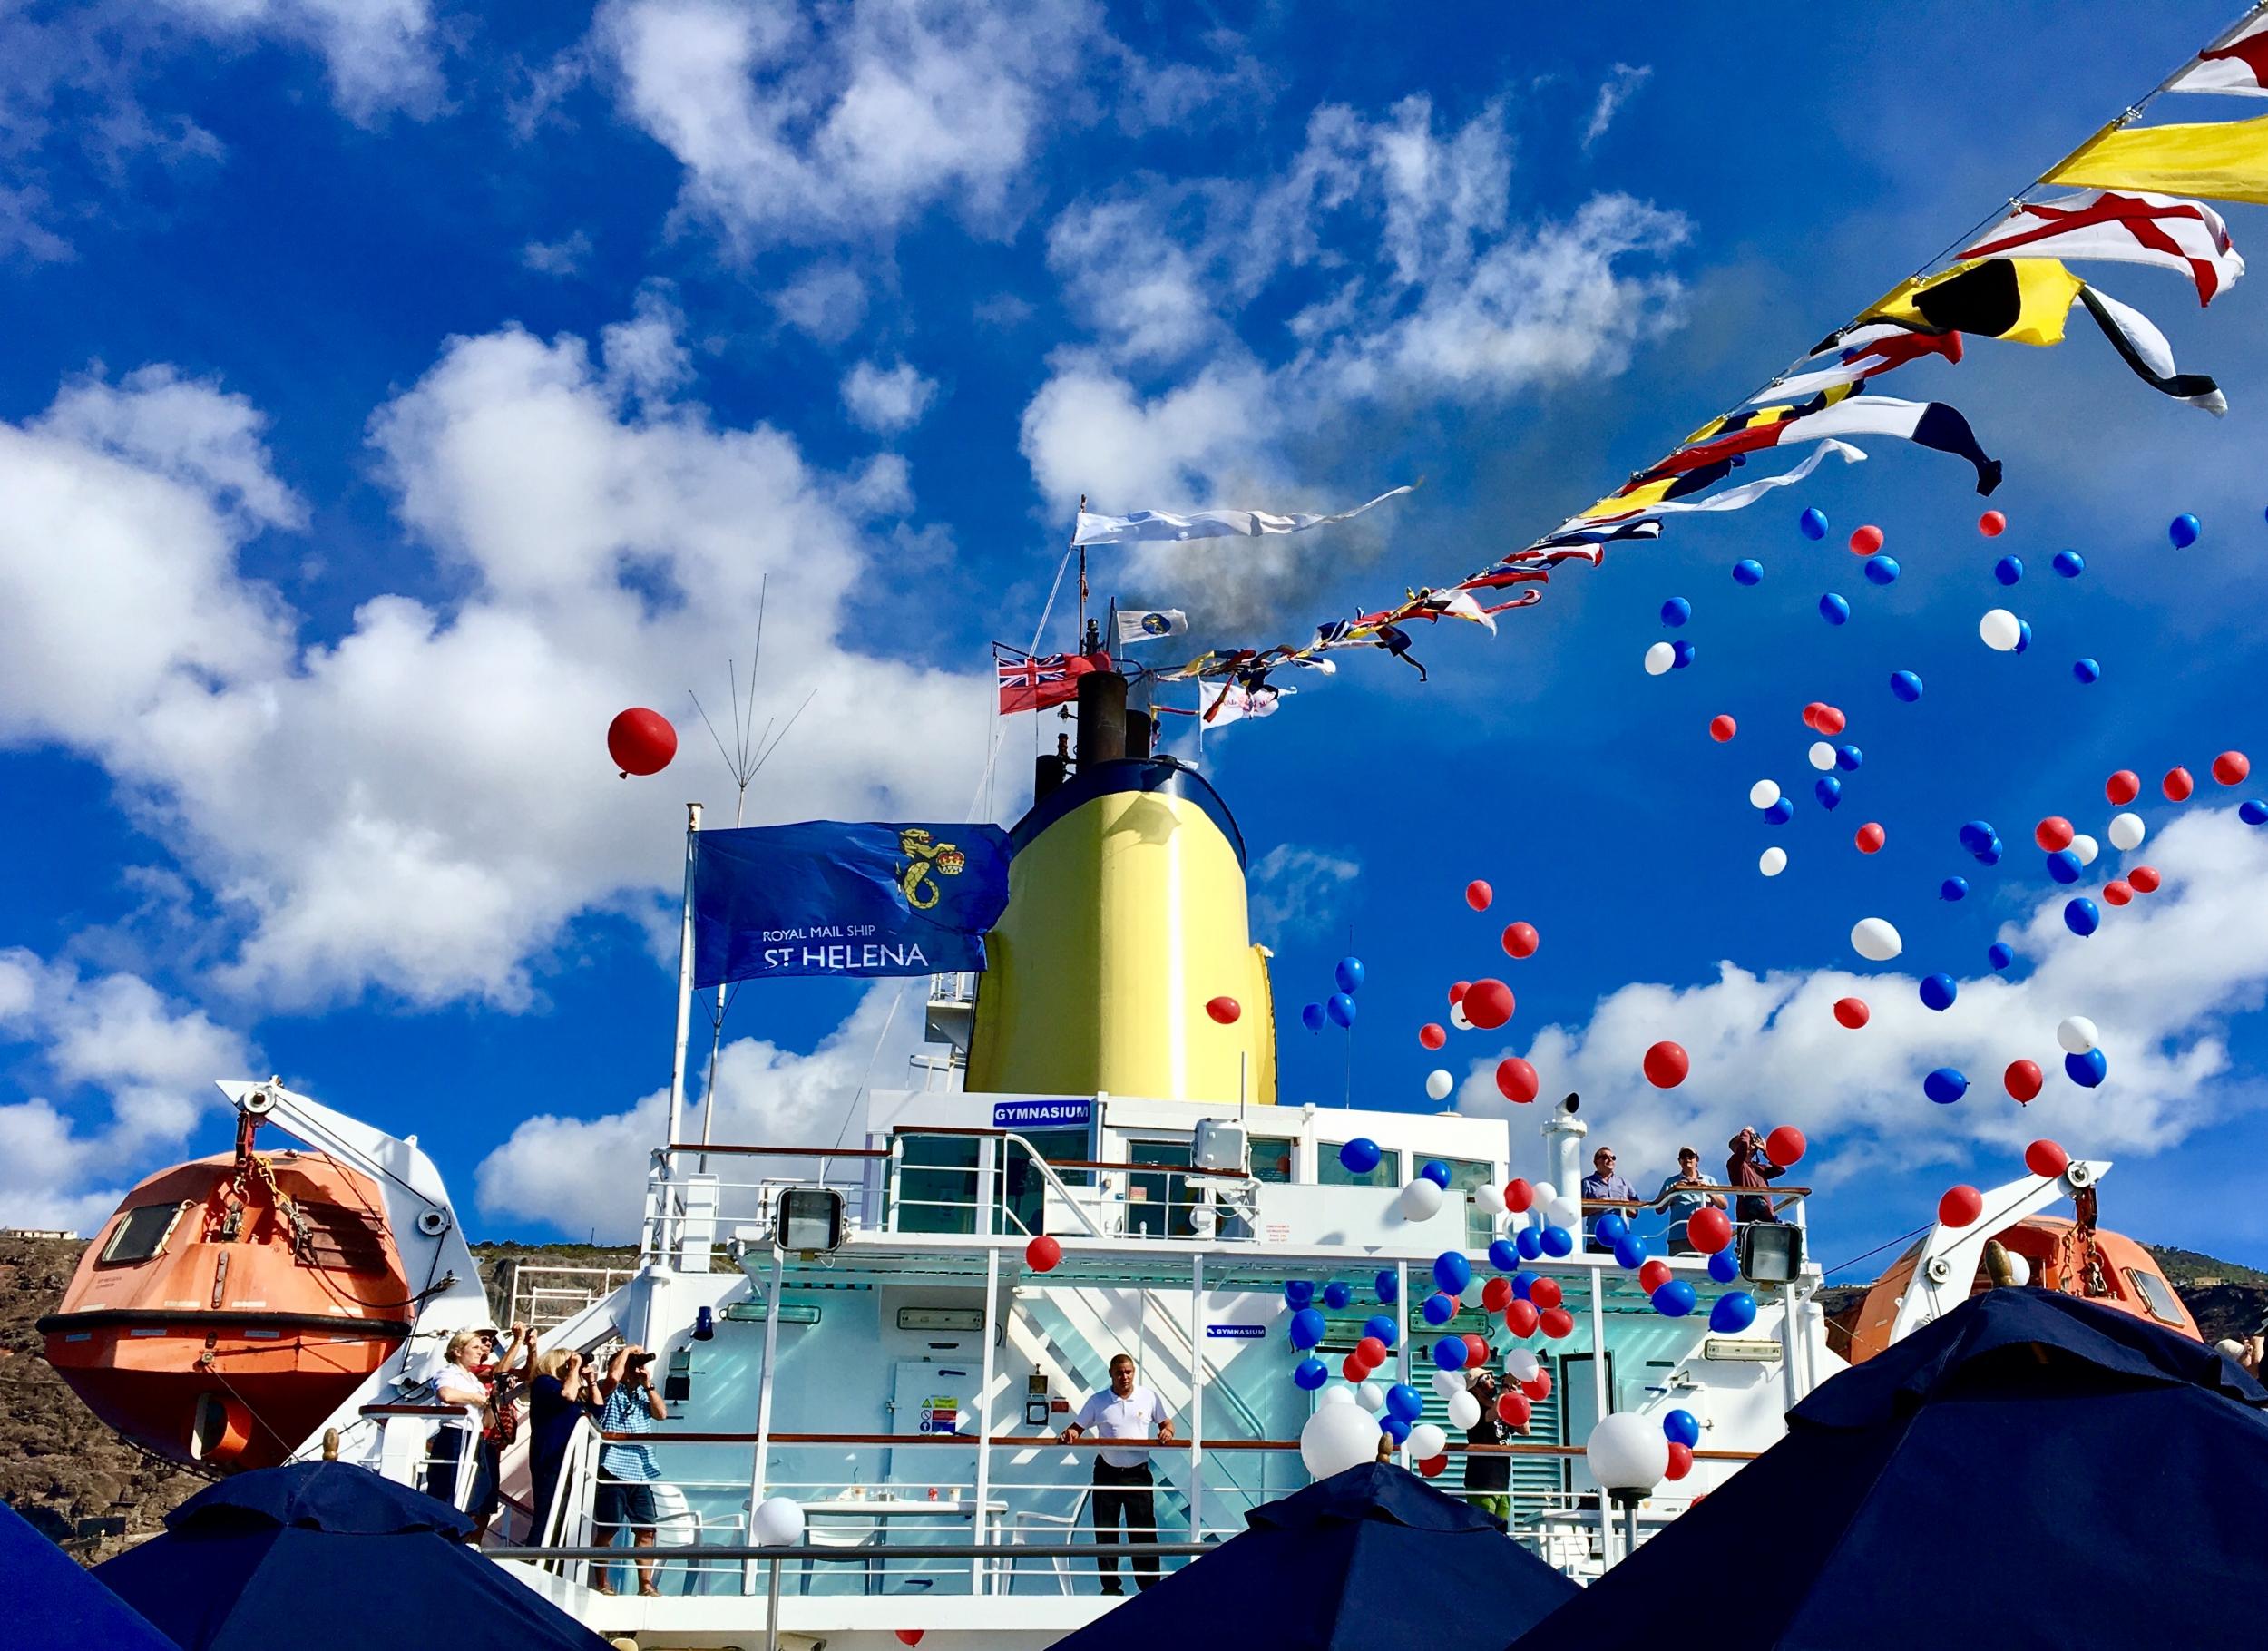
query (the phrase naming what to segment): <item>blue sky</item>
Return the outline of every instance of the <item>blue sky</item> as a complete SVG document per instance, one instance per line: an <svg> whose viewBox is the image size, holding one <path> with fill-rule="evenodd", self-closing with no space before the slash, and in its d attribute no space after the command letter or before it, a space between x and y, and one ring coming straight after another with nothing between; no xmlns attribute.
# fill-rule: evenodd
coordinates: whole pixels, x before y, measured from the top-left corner
<svg viewBox="0 0 2268 1651"><path fill-rule="evenodd" d="M1831 31L1794 5L1626 21L1462 5L1396 15L1350 11L620 0L601 6L164 3L29 8L0 22L0 287L14 321L0 386L0 1219L90 1226L147 1169L226 1143L210 1077L267 1071L426 1144L480 1234L620 1231L668 1070L670 913L682 800L732 801L686 689L720 715L769 590L759 720L817 696L752 793L750 819L962 816L986 756L987 641L1029 639L1081 491L1100 508L1338 508L1422 474L1427 486L1349 526L1270 543L1096 553L1097 593L1188 609L1203 642L1271 642L1481 566L1613 486L1974 222L2226 21L2209 5L1851 7ZM2229 392L2224 420L2153 396L2083 324L2055 351L1989 344L1901 373L1892 393L1954 401L2008 467L2005 539L1980 539L1966 465L1886 440L1760 505L1565 572L1492 641L1465 626L1418 636L1432 680L1367 654L1204 752L1246 831L1280 1001L1295 1011L1350 947L1370 965L1356 1037L1285 1033L1286 1095L1416 1107L1437 1063L1483 1109L1499 1056L1524 1052L1642 1167L1750 1121L1809 1128L1829 1260L1915 1226L1950 1181L2008 1179L2033 1134L2120 1159L2105 1218L2140 1236L2268 1260L2268 1217L2227 1192L2267 1140L2268 844L2204 773L2224 748L2262 753L2262 298L2244 283L2204 311L2170 275L2089 267ZM747 989L726 1025L724 1134L832 1138L850 1089L901 1072L918 1016L885 986ZM2103 776L2136 768L2165 891L2072 940L2028 833L2048 813L2104 835ZM640 702L680 720L683 755L660 780L618 782L600 743L609 716ZM1507 1031L1419 1049L1448 982L1501 969L1520 996ZM1838 703L1867 759L1833 815L1813 805L1802 704ZM2112 1079L2090 1096L2055 1075L2054 1025L2077 1012L2102 1025ZM1657 679L1638 668L1667 596L1692 601L1696 666ZM1669 1097L1637 1081L1637 1054L1658 1036L1694 1050L1696 1075ZM1006 729L993 801L1012 818L1043 727ZM1905 576L1868 586L1842 538L1879 523ZM2006 601L2036 628L2022 657L1984 650L1977 615ZM1897 923L1905 956L1865 966L1846 939L1862 915ZM1966 818L1997 823L2009 855L1986 873L1953 840ZM2052 1069L2028 1117L1997 1083L2019 1055ZM1950 1063L1975 1082L1954 1108L1922 1099L1921 1074ZM1948 1014L1920 1008L1914 977L1943 969L1965 987ZM1799 802L1776 832L1745 801L1769 776ZM1985 945L2005 934L2025 956L2008 982L1986 981ZM1513 916L1545 936L1520 964L1494 946ZM1855 990L1876 1018L1844 1033L1825 1007ZM2154 789L2176 761L2202 780L2182 808ZM2237 118L2252 105L2193 98L2182 119ZM2186 509L2207 531L2177 552L2164 524ZM1836 523L1823 545L1794 531L1805 503ZM2032 570L2011 593L1989 572L2009 550ZM1819 620L1823 590L1853 599L1848 627ZM1485 918L1460 900L1472 876L1499 891ZM1912 707L1886 689L1900 667L1928 684ZM2240 250L2263 215L2227 209Z"/></svg>

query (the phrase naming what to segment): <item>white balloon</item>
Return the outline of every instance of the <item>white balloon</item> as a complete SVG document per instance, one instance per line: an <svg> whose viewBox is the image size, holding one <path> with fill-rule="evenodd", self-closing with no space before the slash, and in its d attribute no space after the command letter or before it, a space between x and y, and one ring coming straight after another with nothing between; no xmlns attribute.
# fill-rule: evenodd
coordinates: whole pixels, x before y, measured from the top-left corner
<svg viewBox="0 0 2268 1651"><path fill-rule="evenodd" d="M1464 1379L1460 1373L1437 1369L1432 1378L1432 1385L1437 1394L1445 1401L1464 1389Z"/></svg>
<svg viewBox="0 0 2268 1651"><path fill-rule="evenodd" d="M1501 1189L1493 1184L1484 1184L1473 1189L1472 1201L1476 1210L1483 1216L1493 1216L1504 1213L1507 1206Z"/></svg>
<svg viewBox="0 0 2268 1651"><path fill-rule="evenodd" d="M2146 835L2146 827L2140 816L2131 812L2121 812L2112 817L2108 824L2107 835L2112 846L2123 852L2139 847Z"/></svg>
<svg viewBox="0 0 2268 1651"><path fill-rule="evenodd" d="M1836 762L1836 749L1831 743L1823 740L1815 742L1808 748L1807 757L1812 767L1821 771L1833 770Z"/></svg>
<svg viewBox="0 0 2268 1651"><path fill-rule="evenodd" d="M1788 857L1784 849L1775 845L1766 849L1759 856L1758 868L1765 877L1775 877L1784 870L1788 863Z"/></svg>
<svg viewBox="0 0 2268 1651"><path fill-rule="evenodd" d="M758 1506L752 1523L758 1544L764 1546L795 1546L801 1542L806 1528L806 1517L801 1504L788 1496L768 1498Z"/></svg>
<svg viewBox="0 0 2268 1651"><path fill-rule="evenodd" d="M1539 1357L1530 1350L1521 1347L1514 1347L1506 1355L1505 1371L1515 1382L1523 1383L1533 1380L1540 1367Z"/></svg>
<svg viewBox="0 0 2268 1651"><path fill-rule="evenodd" d="M1357 1406L1320 1404L1300 1431L1301 1459L1311 1477L1319 1480L1375 1460L1381 1431L1377 1419Z"/></svg>
<svg viewBox="0 0 2268 1651"><path fill-rule="evenodd" d="M1859 922L1851 932L1851 945L1861 956L1870 962L1888 962L1899 956L1902 950L1902 940L1896 928L1886 920L1871 916Z"/></svg>
<svg viewBox="0 0 2268 1651"><path fill-rule="evenodd" d="M2028 1284L2031 1275L2029 1262L2026 1256L2011 1251L2007 1253L2007 1261L2010 1274L2010 1281L2013 1285L2021 1286Z"/></svg>
<svg viewBox="0 0 2268 1651"><path fill-rule="evenodd" d="M1445 1070L1437 1069L1427 1075L1424 1088L1429 1098L1437 1100L1444 1099L1450 1094L1454 1086L1454 1080L1451 1073Z"/></svg>
<svg viewBox="0 0 2268 1651"><path fill-rule="evenodd" d="M1447 1436L1442 1427L1430 1423L1421 1423L1412 1428L1406 1443L1412 1460L1424 1461L1446 1453Z"/></svg>
<svg viewBox="0 0 2268 1651"><path fill-rule="evenodd" d="M1461 1002L1451 1006L1447 1018L1452 1027L1459 1031L1472 1030L1471 1023L1462 1010Z"/></svg>
<svg viewBox="0 0 2268 1651"><path fill-rule="evenodd" d="M1657 676L1667 673L1674 665L1675 650L1668 641L1657 641L1647 648L1644 657L1644 668L1647 675Z"/></svg>
<svg viewBox="0 0 2268 1651"><path fill-rule="evenodd" d="M1780 800L1781 791L1775 781L1767 778L1759 780L1753 785L1748 794L1749 801L1754 807L1759 810L1768 809Z"/></svg>
<svg viewBox="0 0 2268 1651"><path fill-rule="evenodd" d="M1668 1441L1658 1422L1634 1412L1619 1412L1603 1418L1593 1430L1586 1444L1586 1458L1594 1480L1609 1490L1647 1490L1661 1480L1668 1467Z"/></svg>
<svg viewBox="0 0 2268 1651"><path fill-rule="evenodd" d="M1386 1389L1375 1382L1366 1381L1354 1389L1354 1397L1363 1410L1374 1413L1383 1410L1386 1402Z"/></svg>
<svg viewBox="0 0 2268 1651"><path fill-rule="evenodd" d="M1448 1401L1447 1414L1451 1426L1461 1431L1469 1431L1479 1423L1481 1417L1481 1405L1477 1397L1468 1391L1456 1393Z"/></svg>
<svg viewBox="0 0 2268 1651"><path fill-rule="evenodd" d="M1532 1185L1531 1208L1541 1209L1548 1206L1559 1196L1554 1185L1547 1181L1538 1181Z"/></svg>
<svg viewBox="0 0 2268 1651"><path fill-rule="evenodd" d="M1988 647L1997 651L2013 651L2019 645L2021 634L2021 624L2017 616L2008 610L1997 608L1986 612L1980 620L1979 630L1980 638Z"/></svg>
<svg viewBox="0 0 2268 1651"><path fill-rule="evenodd" d="M1336 1403L1351 1403L1354 1402L1355 1396L1352 1389L1343 1386L1334 1385L1325 1388L1320 1396L1320 1402L1326 1404Z"/></svg>
<svg viewBox="0 0 2268 1651"><path fill-rule="evenodd" d="M1562 1197L1552 1199L1547 1208L1547 1216L1549 1224L1572 1231L1579 1225L1581 1218L1580 1204L1575 1199Z"/></svg>
<svg viewBox="0 0 2268 1651"><path fill-rule="evenodd" d="M1404 1187L1400 1198L1400 1208L1405 1219L1422 1222L1432 1217L1442 1207L1445 1196L1443 1189L1429 1178L1421 1176Z"/></svg>
<svg viewBox="0 0 2268 1651"><path fill-rule="evenodd" d="M2082 866L2090 865L2097 857L2101 849L2096 839L2089 835L2081 834L2076 835L2068 846Z"/></svg>
<svg viewBox="0 0 2268 1651"><path fill-rule="evenodd" d="M2059 1046L2069 1053L2083 1054L2094 1049L2098 1042L2098 1031L2095 1023L2087 1018L2074 1016L2064 1019L2058 1025L2056 1035Z"/></svg>
<svg viewBox="0 0 2268 1651"><path fill-rule="evenodd" d="M1459 1301L1461 1306L1468 1308L1478 1308L1481 1305L1487 1280L1479 1275L1474 1275L1459 1294Z"/></svg>

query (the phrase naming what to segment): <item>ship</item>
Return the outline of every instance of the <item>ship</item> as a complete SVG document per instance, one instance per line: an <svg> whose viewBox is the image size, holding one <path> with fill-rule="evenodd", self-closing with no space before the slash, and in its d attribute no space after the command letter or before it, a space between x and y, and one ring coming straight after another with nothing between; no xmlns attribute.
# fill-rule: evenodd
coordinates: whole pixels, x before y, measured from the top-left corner
<svg viewBox="0 0 2268 1651"><path fill-rule="evenodd" d="M932 980L918 1082L852 1095L840 1146L689 1138L682 1094L690 959L680 960L678 1077L648 1164L635 1273L571 1304L541 1339L601 1361L627 1343L649 1349L667 1414L643 1440L657 1463L658 1593L633 1592L630 1568L594 1552L600 1434L579 1423L542 1528L533 1527L524 1435L504 1456L505 1509L485 1535L494 1559L599 1632L650 1646L799 1645L1044 1647L1115 1607L1091 1539L1094 1442L1061 1434L1123 1353L1175 1421L1152 1449L1161 1563L1178 1564L1242 1529L1246 1512L1309 1481L1299 1441L1318 1407L1406 1387L1422 1407L1403 1424L1446 1426L1456 1381L1432 1382L1437 1342L1469 1335L1528 1375L1526 1429L1510 1442L1398 1458L1454 1492L1483 1454L1510 1456L1509 1536L1579 1582L1591 1580L1783 1437L1784 1413L1822 1382L1982 1290L2018 1283L2087 1295L2196 1334L2146 1251L2094 1226L2099 1158L1994 1188L1980 1222L1932 1228L1867 1297L1855 1324L1829 1323L1807 1237L1812 1189L1781 1181L1727 1255L1655 1255L1651 1285L1584 1237L1519 1265L1558 1311L1520 1340L1485 1287L1507 1242L1545 1219L1501 1192L1517 1181L1575 1191L1590 1125L1576 1095L1506 1118L1295 1103L1279 1094L1269 952L1250 934L1245 840L1227 803L1197 768L1161 752L1119 673L1097 669L1079 680L1075 749L1038 757L984 972ZM108 1422L152 1450L222 1470L328 1454L425 1486L438 1430L458 1419L425 1380L450 1335L492 1319L453 1206L425 1155L272 1080L222 1084L243 1121L237 1154L152 1177L103 1229L44 1334L55 1366ZM1691 1435L1689 1469L1636 1500L1601 1493L1583 1447L1600 1419L1628 1412ZM1321 1317L1314 1346L1292 1345L1293 1300ZM1661 1279L1690 1286L1694 1312L1657 1311ZM1737 1290L1754 1316L1718 1329L1710 1308ZM255 1127L293 1136L308 1150L256 1154ZM787 1501L799 1536L784 1546L766 1513ZM1364 1337L1390 1343L1383 1368L1361 1362ZM1319 1389L1298 1379L1307 1358L1332 1373Z"/></svg>

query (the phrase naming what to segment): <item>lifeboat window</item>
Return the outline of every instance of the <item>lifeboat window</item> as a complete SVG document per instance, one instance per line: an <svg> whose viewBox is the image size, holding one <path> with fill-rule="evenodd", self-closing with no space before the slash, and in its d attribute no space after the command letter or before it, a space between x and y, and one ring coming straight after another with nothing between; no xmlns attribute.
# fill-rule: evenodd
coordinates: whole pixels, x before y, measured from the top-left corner
<svg viewBox="0 0 2268 1651"><path fill-rule="evenodd" d="M2161 1323L2176 1327L2184 1327L2184 1319L2181 1308L2165 1280L2156 1273L2132 1268L2123 1269L2129 1285L2141 1301L2151 1316Z"/></svg>
<svg viewBox="0 0 2268 1651"><path fill-rule="evenodd" d="M141 1206L130 1209L121 1216L100 1256L98 1265L132 1265L144 1262L161 1253L187 1205L181 1203Z"/></svg>
<svg viewBox="0 0 2268 1651"><path fill-rule="evenodd" d="M1394 1149L1383 1150L1379 1164L1366 1174L1357 1175L1346 1168L1340 1159L1341 1142L1320 1142L1318 1146L1318 1183L1325 1186L1348 1186L1394 1187L1402 1185L1401 1153Z"/></svg>

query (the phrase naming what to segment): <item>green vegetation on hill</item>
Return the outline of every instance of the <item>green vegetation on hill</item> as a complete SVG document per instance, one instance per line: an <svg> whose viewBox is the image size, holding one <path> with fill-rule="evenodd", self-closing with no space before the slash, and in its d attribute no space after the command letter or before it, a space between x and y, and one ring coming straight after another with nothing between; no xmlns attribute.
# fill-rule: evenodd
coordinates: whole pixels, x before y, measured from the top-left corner
<svg viewBox="0 0 2268 1651"><path fill-rule="evenodd" d="M2211 1279L2224 1284L2268 1286L2268 1272L2175 1246L2147 1246L2150 1252L2176 1288L2187 1288L2195 1281Z"/></svg>

